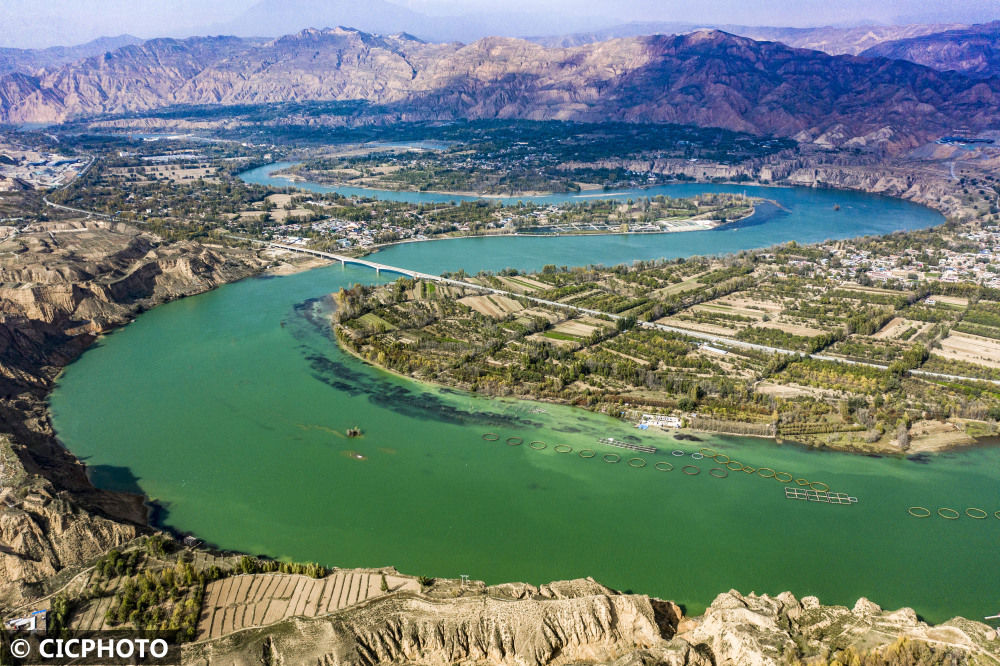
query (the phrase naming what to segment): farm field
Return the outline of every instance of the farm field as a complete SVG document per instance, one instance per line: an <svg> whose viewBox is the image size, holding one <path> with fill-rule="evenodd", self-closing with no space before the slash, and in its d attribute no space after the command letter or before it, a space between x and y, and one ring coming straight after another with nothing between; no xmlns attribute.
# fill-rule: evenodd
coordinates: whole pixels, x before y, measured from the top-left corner
<svg viewBox="0 0 1000 666"><path fill-rule="evenodd" d="M313 617L330 613L391 592L407 591L420 592L420 585L414 579L368 571L339 570L318 580L307 576L271 573L239 575L212 582L206 588L202 612L198 626L198 639L214 638L247 628L270 625L292 616ZM381 589L383 578L387 587L386 592Z"/></svg>
<svg viewBox="0 0 1000 666"><path fill-rule="evenodd" d="M505 317L509 314L522 311L525 308L518 302L505 296L492 294L491 295L469 296L458 299L459 302L482 314L492 318L501 319Z"/></svg>
<svg viewBox="0 0 1000 666"><path fill-rule="evenodd" d="M973 299L958 295L930 298L933 290L891 289L845 281L831 281L778 271L752 260L727 259L637 263L632 266L563 269L550 266L529 276L481 273L476 283L518 293L510 295L482 294L457 286L430 296L423 287L402 287L415 298L404 302L387 298L385 287L362 293L337 315L338 339L365 358L414 377L480 392L569 401L613 414L639 409L685 417L690 423L731 433L779 434L810 443L880 451L909 444L909 425L930 414L975 420L974 432L998 430L986 417L1000 416L1000 389L978 386L973 389L906 372L918 368L977 379L1000 380L1000 308L993 299ZM970 442L966 426L921 435L923 447ZM542 305L519 297L528 295L612 316L606 319ZM677 328L673 334L634 327L642 320ZM373 334L372 315L399 328ZM824 359L770 353L767 348L822 355ZM710 342L692 339L680 331L719 336ZM766 348L757 350L730 344L726 340L749 342ZM801 249L785 250L791 258Z"/></svg>
<svg viewBox="0 0 1000 666"><path fill-rule="evenodd" d="M940 341L941 349L936 352L940 357L979 364L994 368L1000 368L1000 341L971 334L953 331L946 337Z"/></svg>

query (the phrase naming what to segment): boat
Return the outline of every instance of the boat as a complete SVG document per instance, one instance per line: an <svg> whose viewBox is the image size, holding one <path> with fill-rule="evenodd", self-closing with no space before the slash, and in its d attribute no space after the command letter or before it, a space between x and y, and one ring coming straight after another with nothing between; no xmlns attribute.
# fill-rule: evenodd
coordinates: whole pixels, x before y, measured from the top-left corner
<svg viewBox="0 0 1000 666"><path fill-rule="evenodd" d="M646 445L634 444L618 440L612 437L607 437L599 440L600 443L606 445L624 449L648 453L655 453L659 450L652 446Z"/></svg>

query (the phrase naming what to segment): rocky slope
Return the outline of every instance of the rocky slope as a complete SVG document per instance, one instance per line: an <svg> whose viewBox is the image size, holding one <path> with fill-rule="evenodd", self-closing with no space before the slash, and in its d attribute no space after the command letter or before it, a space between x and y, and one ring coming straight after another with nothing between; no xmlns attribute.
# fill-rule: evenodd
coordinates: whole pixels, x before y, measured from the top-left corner
<svg viewBox="0 0 1000 666"><path fill-rule="evenodd" d="M258 271L258 260L251 255L189 243L161 244L156 237L124 226L90 221L35 225L0 244L0 439L0 544L0 598L9 602L63 568L86 561L134 537L147 516L140 497L97 490L89 483L82 465L54 439L45 401L57 373L93 342L97 334L128 322L135 314L164 301L200 292Z"/></svg>
<svg viewBox="0 0 1000 666"><path fill-rule="evenodd" d="M95 559L109 549L123 544L136 537L137 525L106 518L83 508L75 493L59 490L42 475L29 473L17 454L22 452L17 445L12 446L9 436L0 436L0 450L3 460L0 476L4 482L0 519L0 603L13 605L38 596L49 581L64 569ZM117 503L128 508L129 498L120 498Z"/></svg>
<svg viewBox="0 0 1000 666"><path fill-rule="evenodd" d="M460 591L460 596L445 597L411 593L391 595L328 616L310 619L295 618L264 629L250 630L184 647L183 663L203 665L302 664L369 666L377 663L446 665L454 663L528 665L583 663L699 665L745 664L774 665L841 657L847 664L850 656L905 654L916 659L899 663L964 663L976 659L996 658L1000 647L995 631L983 624L956 619L935 627L920 622L910 608L888 613L863 598L852 608L820 605L814 596L798 600L788 592L774 597L741 594L734 591L719 595L701 618L684 618L676 604L640 595L618 593L588 579L541 585L512 584Z"/></svg>
<svg viewBox="0 0 1000 666"><path fill-rule="evenodd" d="M899 59L921 64L942 71L957 71L975 77L986 78L1000 76L1000 20L989 23L977 25L920 36L883 42L864 51L863 56Z"/></svg>
<svg viewBox="0 0 1000 666"><path fill-rule="evenodd" d="M428 44L405 36L381 37L346 29L310 30L262 43L230 37L153 40L69 65L37 77L16 74L0 77L0 121L56 121L104 113L140 112L172 105L226 105L317 100L359 100L370 104L366 114L396 120L504 118L647 121L698 124L766 134L828 136L836 146L881 132L893 138L887 142L907 149L958 124L971 127L986 126L1000 117L1000 81L978 81L904 62L829 55L707 30L686 35L626 38L572 48L547 48L522 40L490 37L471 44Z"/></svg>

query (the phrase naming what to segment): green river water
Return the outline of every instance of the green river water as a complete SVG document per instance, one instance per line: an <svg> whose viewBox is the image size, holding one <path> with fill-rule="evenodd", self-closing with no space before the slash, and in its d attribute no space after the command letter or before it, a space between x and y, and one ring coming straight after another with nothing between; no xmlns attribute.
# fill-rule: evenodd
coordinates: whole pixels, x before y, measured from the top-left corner
<svg viewBox="0 0 1000 666"><path fill-rule="evenodd" d="M322 295L376 276L365 268L332 266L285 277L251 279L156 308L98 343L65 371L51 400L52 417L61 440L87 463L97 486L144 492L161 506L158 523L197 535L220 547L339 566L394 566L407 573L536 583L588 575L614 587L674 599L696 614L724 590L816 594L823 602L851 604L862 594L887 607L910 605L932 622L958 614L981 618L1000 606L1000 584L985 570L1000 535L997 489L1000 449L985 447L913 460L846 455L752 439L703 436L699 443L641 431L607 416L570 408L475 396L421 385L378 371L340 352L331 338ZM433 272L454 268L538 267L543 263L615 263L633 256L664 256L730 249L731 238L770 232L770 242L932 225L940 218L921 208L889 201L890 217L843 215L834 227L814 229L806 205L735 232L638 237L474 239L397 246L379 254L379 260ZM767 466L853 494L860 502L845 506L786 500L782 483L737 471L716 479L708 471L719 464L689 457L705 445L753 467ZM915 519L906 514L910 505L986 509L988 520ZM639 454L646 467L628 467L626 452L597 444L606 436L632 437L661 448L658 454ZM878 198L839 193L845 204L878 207ZM349 440L340 433L356 423L365 436ZM620 464L603 462L602 453L626 453ZM548 444L541 452L527 446L532 439ZM696 476L682 473L685 463L700 468ZM522 437L524 445L508 446L506 437ZM502 436L496 443L481 439L489 431ZM674 471L659 471L655 462L670 462ZM577 455L584 448L598 452L593 459ZM574 448L572 453L555 452L556 443Z"/></svg>

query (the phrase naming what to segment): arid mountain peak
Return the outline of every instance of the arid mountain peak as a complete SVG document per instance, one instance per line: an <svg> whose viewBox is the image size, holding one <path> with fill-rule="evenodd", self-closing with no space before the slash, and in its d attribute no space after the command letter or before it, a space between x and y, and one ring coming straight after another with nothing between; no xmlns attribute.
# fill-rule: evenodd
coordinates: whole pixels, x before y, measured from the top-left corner
<svg viewBox="0 0 1000 666"><path fill-rule="evenodd" d="M902 61L830 55L707 29L687 34L625 38L570 48L547 48L525 40L493 36L470 44L427 44L405 36L379 36L344 27L306 30L268 41L223 37L153 40L66 65L37 78L9 75L0 79L0 119L8 122L55 121L105 114L137 113L175 105L230 104L358 100L394 110L410 119L509 118L684 123L803 138L834 135L840 143L890 140L897 147L910 147L956 125L985 126L995 121L1000 105L1000 82L975 80Z"/></svg>

